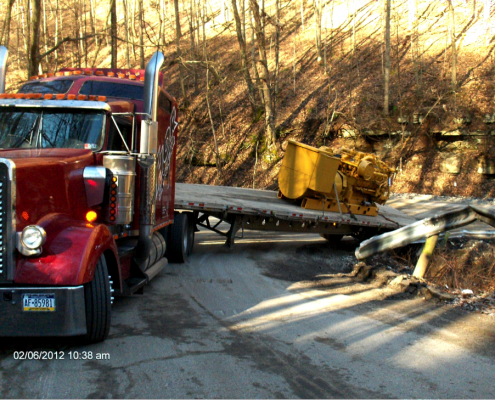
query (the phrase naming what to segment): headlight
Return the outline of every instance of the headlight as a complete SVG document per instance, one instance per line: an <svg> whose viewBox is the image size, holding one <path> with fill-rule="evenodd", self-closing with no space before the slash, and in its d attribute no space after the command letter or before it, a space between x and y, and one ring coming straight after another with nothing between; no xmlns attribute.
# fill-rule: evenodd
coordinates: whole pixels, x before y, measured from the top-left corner
<svg viewBox="0 0 495 400"><path fill-rule="evenodd" d="M23 245L27 248L32 250L40 248L44 243L46 238L46 234L45 230L41 227L36 225L30 225L25 227L21 235L21 241Z"/></svg>

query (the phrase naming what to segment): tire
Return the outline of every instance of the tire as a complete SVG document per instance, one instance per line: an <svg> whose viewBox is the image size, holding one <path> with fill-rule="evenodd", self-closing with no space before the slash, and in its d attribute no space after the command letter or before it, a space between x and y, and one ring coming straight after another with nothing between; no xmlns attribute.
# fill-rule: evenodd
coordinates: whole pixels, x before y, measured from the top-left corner
<svg viewBox="0 0 495 400"><path fill-rule="evenodd" d="M353 235L359 242L360 243L364 241L369 239L378 234L378 230L373 228L369 229L363 228L362 230L358 232Z"/></svg>
<svg viewBox="0 0 495 400"><path fill-rule="evenodd" d="M320 236L324 238L328 241L332 243L336 243L340 241L343 237L345 235L339 234L320 234Z"/></svg>
<svg viewBox="0 0 495 400"><path fill-rule="evenodd" d="M87 330L85 341L88 343L94 343L104 341L107 337L109 332L111 321L111 291L109 277L105 257L102 255L98 261L93 280L85 285L86 322Z"/></svg>
<svg viewBox="0 0 495 400"><path fill-rule="evenodd" d="M170 225L170 228L167 246L167 258L172 263L183 263L187 262L191 247L190 243L191 239L189 218L187 213L176 213L174 219L174 223Z"/></svg>
<svg viewBox="0 0 495 400"><path fill-rule="evenodd" d="M194 243L195 239L195 219L192 213L189 213L185 215L189 216L188 217L188 223L189 221L188 230L189 237L188 240L188 250L187 254L188 256L192 254L193 252Z"/></svg>

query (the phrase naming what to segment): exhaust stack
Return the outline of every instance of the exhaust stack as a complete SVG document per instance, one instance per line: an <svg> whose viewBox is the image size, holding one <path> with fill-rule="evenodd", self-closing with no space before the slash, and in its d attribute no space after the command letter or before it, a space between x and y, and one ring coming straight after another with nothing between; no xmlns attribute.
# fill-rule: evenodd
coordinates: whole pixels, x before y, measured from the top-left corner
<svg viewBox="0 0 495 400"><path fill-rule="evenodd" d="M8 52L7 48L4 46L0 46L0 93L5 93L5 82L6 72L7 66Z"/></svg>
<svg viewBox="0 0 495 400"><path fill-rule="evenodd" d="M153 228L155 223L156 205L156 179L157 175L156 166L156 156L153 154L141 155L139 163L141 167L140 180L141 191L140 192L140 204L139 208L140 216L139 239L134 260L142 271L151 266L148 262L153 244ZM151 123L156 123L157 119L157 110L159 90L158 82L159 72L164 60L164 55L160 52L155 52L146 67L145 73L144 102L144 112L150 115ZM142 148L141 148L140 153L149 153ZM141 135L150 133L142 130ZM148 144L148 138L144 141ZM141 143L144 143L142 136Z"/></svg>

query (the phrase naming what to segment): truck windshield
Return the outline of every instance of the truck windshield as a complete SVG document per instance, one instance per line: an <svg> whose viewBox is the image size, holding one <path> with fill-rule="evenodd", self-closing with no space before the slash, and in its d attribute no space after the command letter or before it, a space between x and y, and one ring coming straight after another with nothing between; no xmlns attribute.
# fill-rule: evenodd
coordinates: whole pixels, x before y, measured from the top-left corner
<svg viewBox="0 0 495 400"><path fill-rule="evenodd" d="M15 148L68 148L89 149L95 151L101 149L104 137L103 132L105 117L104 113L92 111L80 110L76 112L72 110L33 110L12 109L8 110L0 110L0 148L4 149Z"/></svg>

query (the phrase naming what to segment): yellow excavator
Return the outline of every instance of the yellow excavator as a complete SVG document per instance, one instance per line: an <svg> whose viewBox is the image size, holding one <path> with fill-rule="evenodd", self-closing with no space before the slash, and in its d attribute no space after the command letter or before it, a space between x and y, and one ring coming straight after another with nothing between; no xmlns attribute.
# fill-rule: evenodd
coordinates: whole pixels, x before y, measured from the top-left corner
<svg viewBox="0 0 495 400"><path fill-rule="evenodd" d="M374 155L344 148L335 151L328 147L317 148L294 141L289 139L287 148L278 177L279 185L278 197L301 202L301 208L334 212L348 213L360 215L376 216L378 212L377 204L385 204L390 194L391 175L396 171Z"/></svg>

